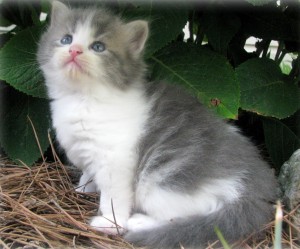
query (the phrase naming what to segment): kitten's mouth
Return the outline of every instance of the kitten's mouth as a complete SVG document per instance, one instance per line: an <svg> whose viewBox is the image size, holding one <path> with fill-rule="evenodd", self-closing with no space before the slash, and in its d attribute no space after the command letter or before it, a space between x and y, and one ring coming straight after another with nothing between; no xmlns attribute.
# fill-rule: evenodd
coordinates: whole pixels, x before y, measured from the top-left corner
<svg viewBox="0 0 300 249"><path fill-rule="evenodd" d="M86 70L82 65L82 64L78 59L74 58L69 58L64 62L63 66L65 70L65 71L68 76L69 77L73 79L77 79L84 75L88 75L89 74Z"/></svg>
<svg viewBox="0 0 300 249"><path fill-rule="evenodd" d="M78 70L82 72L84 72L83 68L82 67L78 61L74 58L71 58L67 60L64 64L64 66L66 66L70 67L71 70Z"/></svg>

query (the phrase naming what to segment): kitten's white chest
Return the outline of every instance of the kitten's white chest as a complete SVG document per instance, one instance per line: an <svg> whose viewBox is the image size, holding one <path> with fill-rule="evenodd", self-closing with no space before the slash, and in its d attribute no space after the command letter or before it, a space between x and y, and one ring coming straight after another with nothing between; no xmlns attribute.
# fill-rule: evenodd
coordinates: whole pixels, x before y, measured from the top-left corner
<svg viewBox="0 0 300 249"><path fill-rule="evenodd" d="M92 171L96 166L97 170L104 165L113 164L113 160L117 158L124 158L131 166L135 165L135 150L138 139L143 131L143 127L148 115L149 105L145 103L145 99L139 89L134 90L122 93L114 94L103 100L90 96L70 95L55 101L52 103L53 119L53 124L56 130L58 140L67 153L68 157L74 164L83 169L87 169Z"/></svg>

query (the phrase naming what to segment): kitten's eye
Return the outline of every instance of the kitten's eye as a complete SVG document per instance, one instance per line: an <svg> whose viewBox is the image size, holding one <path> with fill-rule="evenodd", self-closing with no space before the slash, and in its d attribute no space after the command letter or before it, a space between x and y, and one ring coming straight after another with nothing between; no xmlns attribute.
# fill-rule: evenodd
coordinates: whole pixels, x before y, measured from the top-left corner
<svg viewBox="0 0 300 249"><path fill-rule="evenodd" d="M61 44L66 45L73 43L72 42L72 36L70 35L66 35L61 39L60 43L61 41Z"/></svg>
<svg viewBox="0 0 300 249"><path fill-rule="evenodd" d="M105 49L105 45L101 42L94 42L91 46L91 50L92 48L95 52L99 52L99 53L104 51Z"/></svg>

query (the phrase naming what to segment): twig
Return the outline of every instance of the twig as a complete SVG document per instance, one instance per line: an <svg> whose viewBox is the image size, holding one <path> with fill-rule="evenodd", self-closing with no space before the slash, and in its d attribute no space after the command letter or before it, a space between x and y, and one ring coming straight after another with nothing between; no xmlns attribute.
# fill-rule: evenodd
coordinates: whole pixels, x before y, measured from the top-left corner
<svg viewBox="0 0 300 249"><path fill-rule="evenodd" d="M27 119L28 119L30 123L35 137L38 147L39 148L41 157L42 157L43 161L45 161L44 154L42 150L38 136L36 132L36 130L32 121L30 117L27 115Z"/></svg>
<svg viewBox="0 0 300 249"><path fill-rule="evenodd" d="M3 242L1 238L0 239L0 245L3 246L4 249L9 249L9 247Z"/></svg>
<svg viewBox="0 0 300 249"><path fill-rule="evenodd" d="M69 218L70 222L71 220L73 224L79 228L83 230L87 230L87 228L83 225L77 221L62 208L60 206L54 199L51 199L50 202L51 202L58 208L59 208L60 211Z"/></svg>
<svg viewBox="0 0 300 249"><path fill-rule="evenodd" d="M114 223L116 226L117 232L120 237L120 232L118 226L115 215L113 203L113 201L111 198L111 204L113 217L114 219Z"/></svg>

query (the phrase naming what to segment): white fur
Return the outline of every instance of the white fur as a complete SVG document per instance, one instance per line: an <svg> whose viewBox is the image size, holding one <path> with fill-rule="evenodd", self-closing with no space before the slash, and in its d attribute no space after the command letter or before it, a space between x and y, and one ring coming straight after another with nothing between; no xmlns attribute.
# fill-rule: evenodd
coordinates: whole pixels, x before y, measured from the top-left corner
<svg viewBox="0 0 300 249"><path fill-rule="evenodd" d="M210 183L203 184L199 186L199 189L192 194L176 192L162 188L156 183L156 179L145 181L137 187L136 200L137 207L158 221L162 221L173 220L177 218L195 215L206 215L218 211L227 203L233 202L238 199L243 191L243 186L239 179L233 177L228 179L211 179Z"/></svg>
<svg viewBox="0 0 300 249"><path fill-rule="evenodd" d="M53 121L58 139L65 150L70 160L84 171L84 179L92 178L97 187L97 191L101 191L101 202L100 207L104 217L111 219L112 210L111 201L112 199L117 221L121 226L128 219L132 203L133 193L132 187L137 158L136 151L136 146L139 136L143 131L143 126L147 118L148 108L148 104L144 103L140 90L129 91L131 92L118 93L115 97L112 93L110 98L104 101L100 99L96 99L90 96L71 95L52 101ZM95 220L91 223L95 226L104 226L103 222L107 220L102 219L100 225Z"/></svg>
<svg viewBox="0 0 300 249"><path fill-rule="evenodd" d="M56 130L57 138L72 163L83 170L83 175L79 185L85 185L91 178L94 185L87 185L87 189L83 186L78 190L83 191L94 190L95 186L101 193L101 199L100 208L103 216L95 217L90 224L106 232L117 233L111 227L116 225L110 222L114 211L117 223L121 226L125 225L129 217L133 201L133 179L137 160L136 145L141 134L151 106L145 101L143 88L133 82L131 88L127 91L119 89L108 82L99 82L99 74L101 74L101 57L95 55L90 50L84 49L82 54L78 57L78 62L83 70L64 64L69 58L69 45L57 48L51 60L44 68L49 94L52 99L51 105L53 124ZM73 37L73 43L87 48L91 41L87 38L90 31L88 22L80 26Z"/></svg>
<svg viewBox="0 0 300 249"><path fill-rule="evenodd" d="M153 178L151 180L145 181L137 187L136 196L136 207L147 214L135 214L129 218L126 228L131 231L137 232L149 229L154 229L160 226L176 221L176 219L196 215L205 216L211 213L216 212L222 208L226 204L231 203L238 199L243 191L243 185L240 181L240 177L234 177L227 179L211 179L210 183L203 184L192 195L172 191L161 188L157 183L158 179L162 177L157 174L157 179Z"/></svg>
<svg viewBox="0 0 300 249"><path fill-rule="evenodd" d="M127 223L126 229L132 231L132 232L136 232L149 229L152 229L161 225L166 224L172 221L163 221L155 219L152 217L146 215L140 214L133 214L129 219Z"/></svg>

